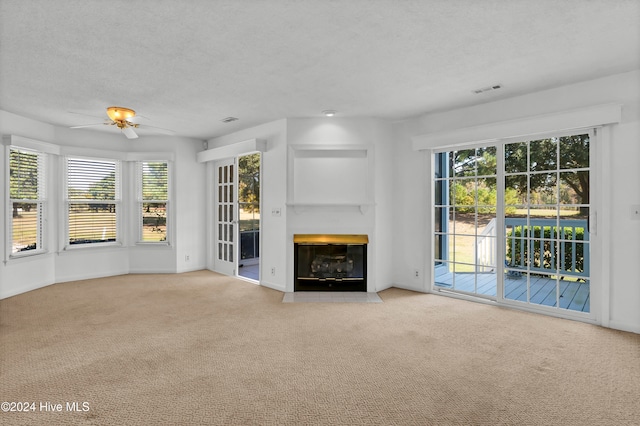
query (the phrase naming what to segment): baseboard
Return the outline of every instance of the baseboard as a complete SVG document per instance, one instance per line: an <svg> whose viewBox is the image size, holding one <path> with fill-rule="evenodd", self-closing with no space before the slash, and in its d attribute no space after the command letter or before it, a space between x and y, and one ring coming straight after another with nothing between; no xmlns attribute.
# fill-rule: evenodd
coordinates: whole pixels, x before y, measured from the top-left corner
<svg viewBox="0 0 640 426"><path fill-rule="evenodd" d="M640 334L640 325L634 324L630 324L617 321L609 321L609 328L624 331Z"/></svg>
<svg viewBox="0 0 640 426"><path fill-rule="evenodd" d="M286 292L286 287L282 285L262 280L261 282L260 280L260 285L266 287L279 291L284 292Z"/></svg>
<svg viewBox="0 0 640 426"><path fill-rule="evenodd" d="M89 274L85 274L75 275L63 277L56 277L56 283L60 283L74 281L78 281L98 278L113 277L111 276L125 275L131 272L127 269L128 270L114 271L107 273Z"/></svg>
<svg viewBox="0 0 640 426"><path fill-rule="evenodd" d="M193 272L202 270L207 269L207 267L202 265L197 265L199 266L195 266L187 268L177 268L177 270L170 272L173 273L180 273Z"/></svg>
<svg viewBox="0 0 640 426"><path fill-rule="evenodd" d="M393 287L395 285L391 284L386 285L382 286L379 288L377 288L373 291L377 293L378 292L386 290Z"/></svg>
<svg viewBox="0 0 640 426"><path fill-rule="evenodd" d="M8 291L0 291L0 300L15 296L31 291L46 287L55 284L54 282L45 282L41 283L31 283L30 285L22 286L17 288L13 288Z"/></svg>
<svg viewBox="0 0 640 426"><path fill-rule="evenodd" d="M177 272L173 269L161 270L157 269L131 269L128 274L174 274Z"/></svg>
<svg viewBox="0 0 640 426"><path fill-rule="evenodd" d="M424 288L411 285L409 285L396 283L389 286L392 287L406 290L419 292L424 293L429 293L431 292L425 290Z"/></svg>

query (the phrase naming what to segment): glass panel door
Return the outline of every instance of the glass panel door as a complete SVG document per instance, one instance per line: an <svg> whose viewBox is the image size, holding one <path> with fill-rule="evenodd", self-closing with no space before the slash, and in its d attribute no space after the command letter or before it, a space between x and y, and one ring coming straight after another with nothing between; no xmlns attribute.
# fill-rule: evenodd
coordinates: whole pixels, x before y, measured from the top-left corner
<svg viewBox="0 0 640 426"><path fill-rule="evenodd" d="M233 158L222 162L216 163L214 175L215 182L214 186L215 190L214 197L214 270L227 275L235 275L237 270L236 265L237 260L236 251L237 214L236 213L236 177L235 162Z"/></svg>
<svg viewBox="0 0 640 426"><path fill-rule="evenodd" d="M438 153L435 159L435 248L435 286L457 292L468 293L494 299L497 293L497 222L496 218L497 196L497 177L496 146L483 147Z"/></svg>
<svg viewBox="0 0 640 426"><path fill-rule="evenodd" d="M504 155L505 268L504 273L504 299L534 305L584 312L590 312L590 255L589 220L590 198L590 138L588 133L563 137L556 137L505 144Z"/></svg>

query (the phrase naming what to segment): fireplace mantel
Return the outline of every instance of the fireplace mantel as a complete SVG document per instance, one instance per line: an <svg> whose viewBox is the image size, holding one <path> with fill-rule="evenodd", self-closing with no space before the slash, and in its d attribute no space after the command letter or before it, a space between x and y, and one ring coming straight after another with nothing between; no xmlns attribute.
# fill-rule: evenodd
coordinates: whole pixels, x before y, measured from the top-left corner
<svg viewBox="0 0 640 426"><path fill-rule="evenodd" d="M365 202L359 203L324 203L320 202L316 203L305 203L303 202L297 203L286 203L287 207L292 207L296 213L301 213L306 211L315 210L350 210L354 209L358 210L361 214L365 214L374 203L369 203Z"/></svg>
<svg viewBox="0 0 640 426"><path fill-rule="evenodd" d="M368 244L368 236L363 234L295 234L293 238L294 243L319 244Z"/></svg>

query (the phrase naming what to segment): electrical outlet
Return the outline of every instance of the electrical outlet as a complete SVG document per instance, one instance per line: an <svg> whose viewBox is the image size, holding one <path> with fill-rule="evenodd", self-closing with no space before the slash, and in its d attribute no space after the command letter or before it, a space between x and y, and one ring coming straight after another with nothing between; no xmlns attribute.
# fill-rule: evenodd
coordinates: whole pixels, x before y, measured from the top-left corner
<svg viewBox="0 0 640 426"><path fill-rule="evenodd" d="M280 217L281 215L281 209L279 208L273 208L272 211L272 216L276 217Z"/></svg>
<svg viewBox="0 0 640 426"><path fill-rule="evenodd" d="M273 266L271 269L271 275L274 276L275 276L276 270L275 266L274 268Z"/></svg>
<svg viewBox="0 0 640 426"><path fill-rule="evenodd" d="M418 269L415 269L414 272L414 276L416 279L419 278L420 274Z"/></svg>
<svg viewBox="0 0 640 426"><path fill-rule="evenodd" d="M189 255L185 255L185 261L189 261L190 260L190 256Z"/></svg>
<svg viewBox="0 0 640 426"><path fill-rule="evenodd" d="M640 205L632 205L630 211L632 220L640 220Z"/></svg>

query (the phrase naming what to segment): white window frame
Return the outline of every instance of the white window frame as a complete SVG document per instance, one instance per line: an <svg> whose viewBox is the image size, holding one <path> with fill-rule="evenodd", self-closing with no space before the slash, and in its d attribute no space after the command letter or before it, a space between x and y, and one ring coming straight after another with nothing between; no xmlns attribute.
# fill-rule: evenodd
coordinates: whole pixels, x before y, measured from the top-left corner
<svg viewBox="0 0 640 426"><path fill-rule="evenodd" d="M48 253L47 236L48 208L48 195L46 183L48 179L47 173L50 160L47 153L37 149L15 145L6 145L6 162L5 164L6 176L6 234L5 260L21 258ZM10 176L11 170L10 163L11 151L16 151L29 153L38 155L38 199L15 199L11 198L10 184ZM37 205L38 223L35 249L22 252L13 253L13 202L22 203L32 203Z"/></svg>
<svg viewBox="0 0 640 426"><path fill-rule="evenodd" d="M64 222L64 239L62 242L64 250L72 250L103 247L118 246L122 246L122 225L125 215L123 211L122 194L122 174L123 164L122 160L115 158L97 157L86 155L68 155L64 157L64 164L62 169L63 185L63 195L64 199L63 206L64 211L62 215ZM116 183L114 200L93 200L89 199L79 200L70 200L68 196L69 185L68 182L69 171L68 167L70 159L103 162L113 162L115 165L115 175ZM115 241L84 243L70 244L69 206L73 203L90 204L114 204L116 212L116 236Z"/></svg>
<svg viewBox="0 0 640 426"><path fill-rule="evenodd" d="M591 314L588 319L573 317L580 320L599 323L607 328L610 324L610 283L610 261L606 250L610 245L610 233L611 203L606 201L611 197L608 193L611 183L611 126L620 123L622 119L622 104L603 104L579 109L484 124L478 126L466 127L434 133L423 134L412 137L412 144L414 151L428 151L430 160L427 164L428 173L432 173L434 153L473 144L486 145L497 142L505 143L511 140L526 138L536 139L544 135L568 132L573 133L593 129L592 160L590 166L593 189L590 201L592 231L590 235L591 241ZM433 265L433 239L427 235L427 244L425 248L425 266ZM428 188L429 210L434 205L433 178L431 183ZM430 281L426 283L425 291L432 289L435 268L431 267ZM432 213L428 230L432 231L434 226ZM567 317L565 315L549 314L554 316Z"/></svg>
<svg viewBox="0 0 640 426"><path fill-rule="evenodd" d="M592 187L590 203L590 278L590 312L581 312L558 308L550 308L540 305L526 305L502 297L504 282L502 273L498 274L496 302L503 306L507 306L522 310L563 318L606 324L603 319L608 314L604 305L608 304L608 283L601 278L608 268L607 262L602 260L603 235L608 235L608 229L604 218L609 217L608 207L602 202L601 191L608 186L609 178L605 163L600 155L608 141L607 136L608 127L594 126L593 127L550 132L507 138L486 142L435 148L430 150L432 171L436 154L459 149L470 149L482 146L496 145L500 159L504 157L504 146L509 143L542 139L550 137L560 137L586 133L590 135L590 163L589 168L592 181ZM427 284L429 291L440 294L466 299L480 300L472 296L457 294L453 295L435 286L435 265L430 280ZM497 208L498 229L504 229L504 202L499 193ZM429 264L434 265L435 259L433 251L435 239L431 231L429 255ZM435 206L434 176L430 180L430 210ZM498 186L503 187L505 172L498 162ZM504 252L499 236L497 259L504 259ZM435 217L431 214L431 230L435 230ZM498 269L504 269L499 260Z"/></svg>
<svg viewBox="0 0 640 426"><path fill-rule="evenodd" d="M165 159L163 160L139 160L135 162L136 188L136 203L137 233L136 244L141 245L148 245L171 246L172 208L171 210L172 178L172 162ZM166 199L160 200L149 200L143 199L142 187L143 167L145 163L167 163L167 195ZM166 203L166 228L164 241L143 241L143 220L142 209L144 203Z"/></svg>

